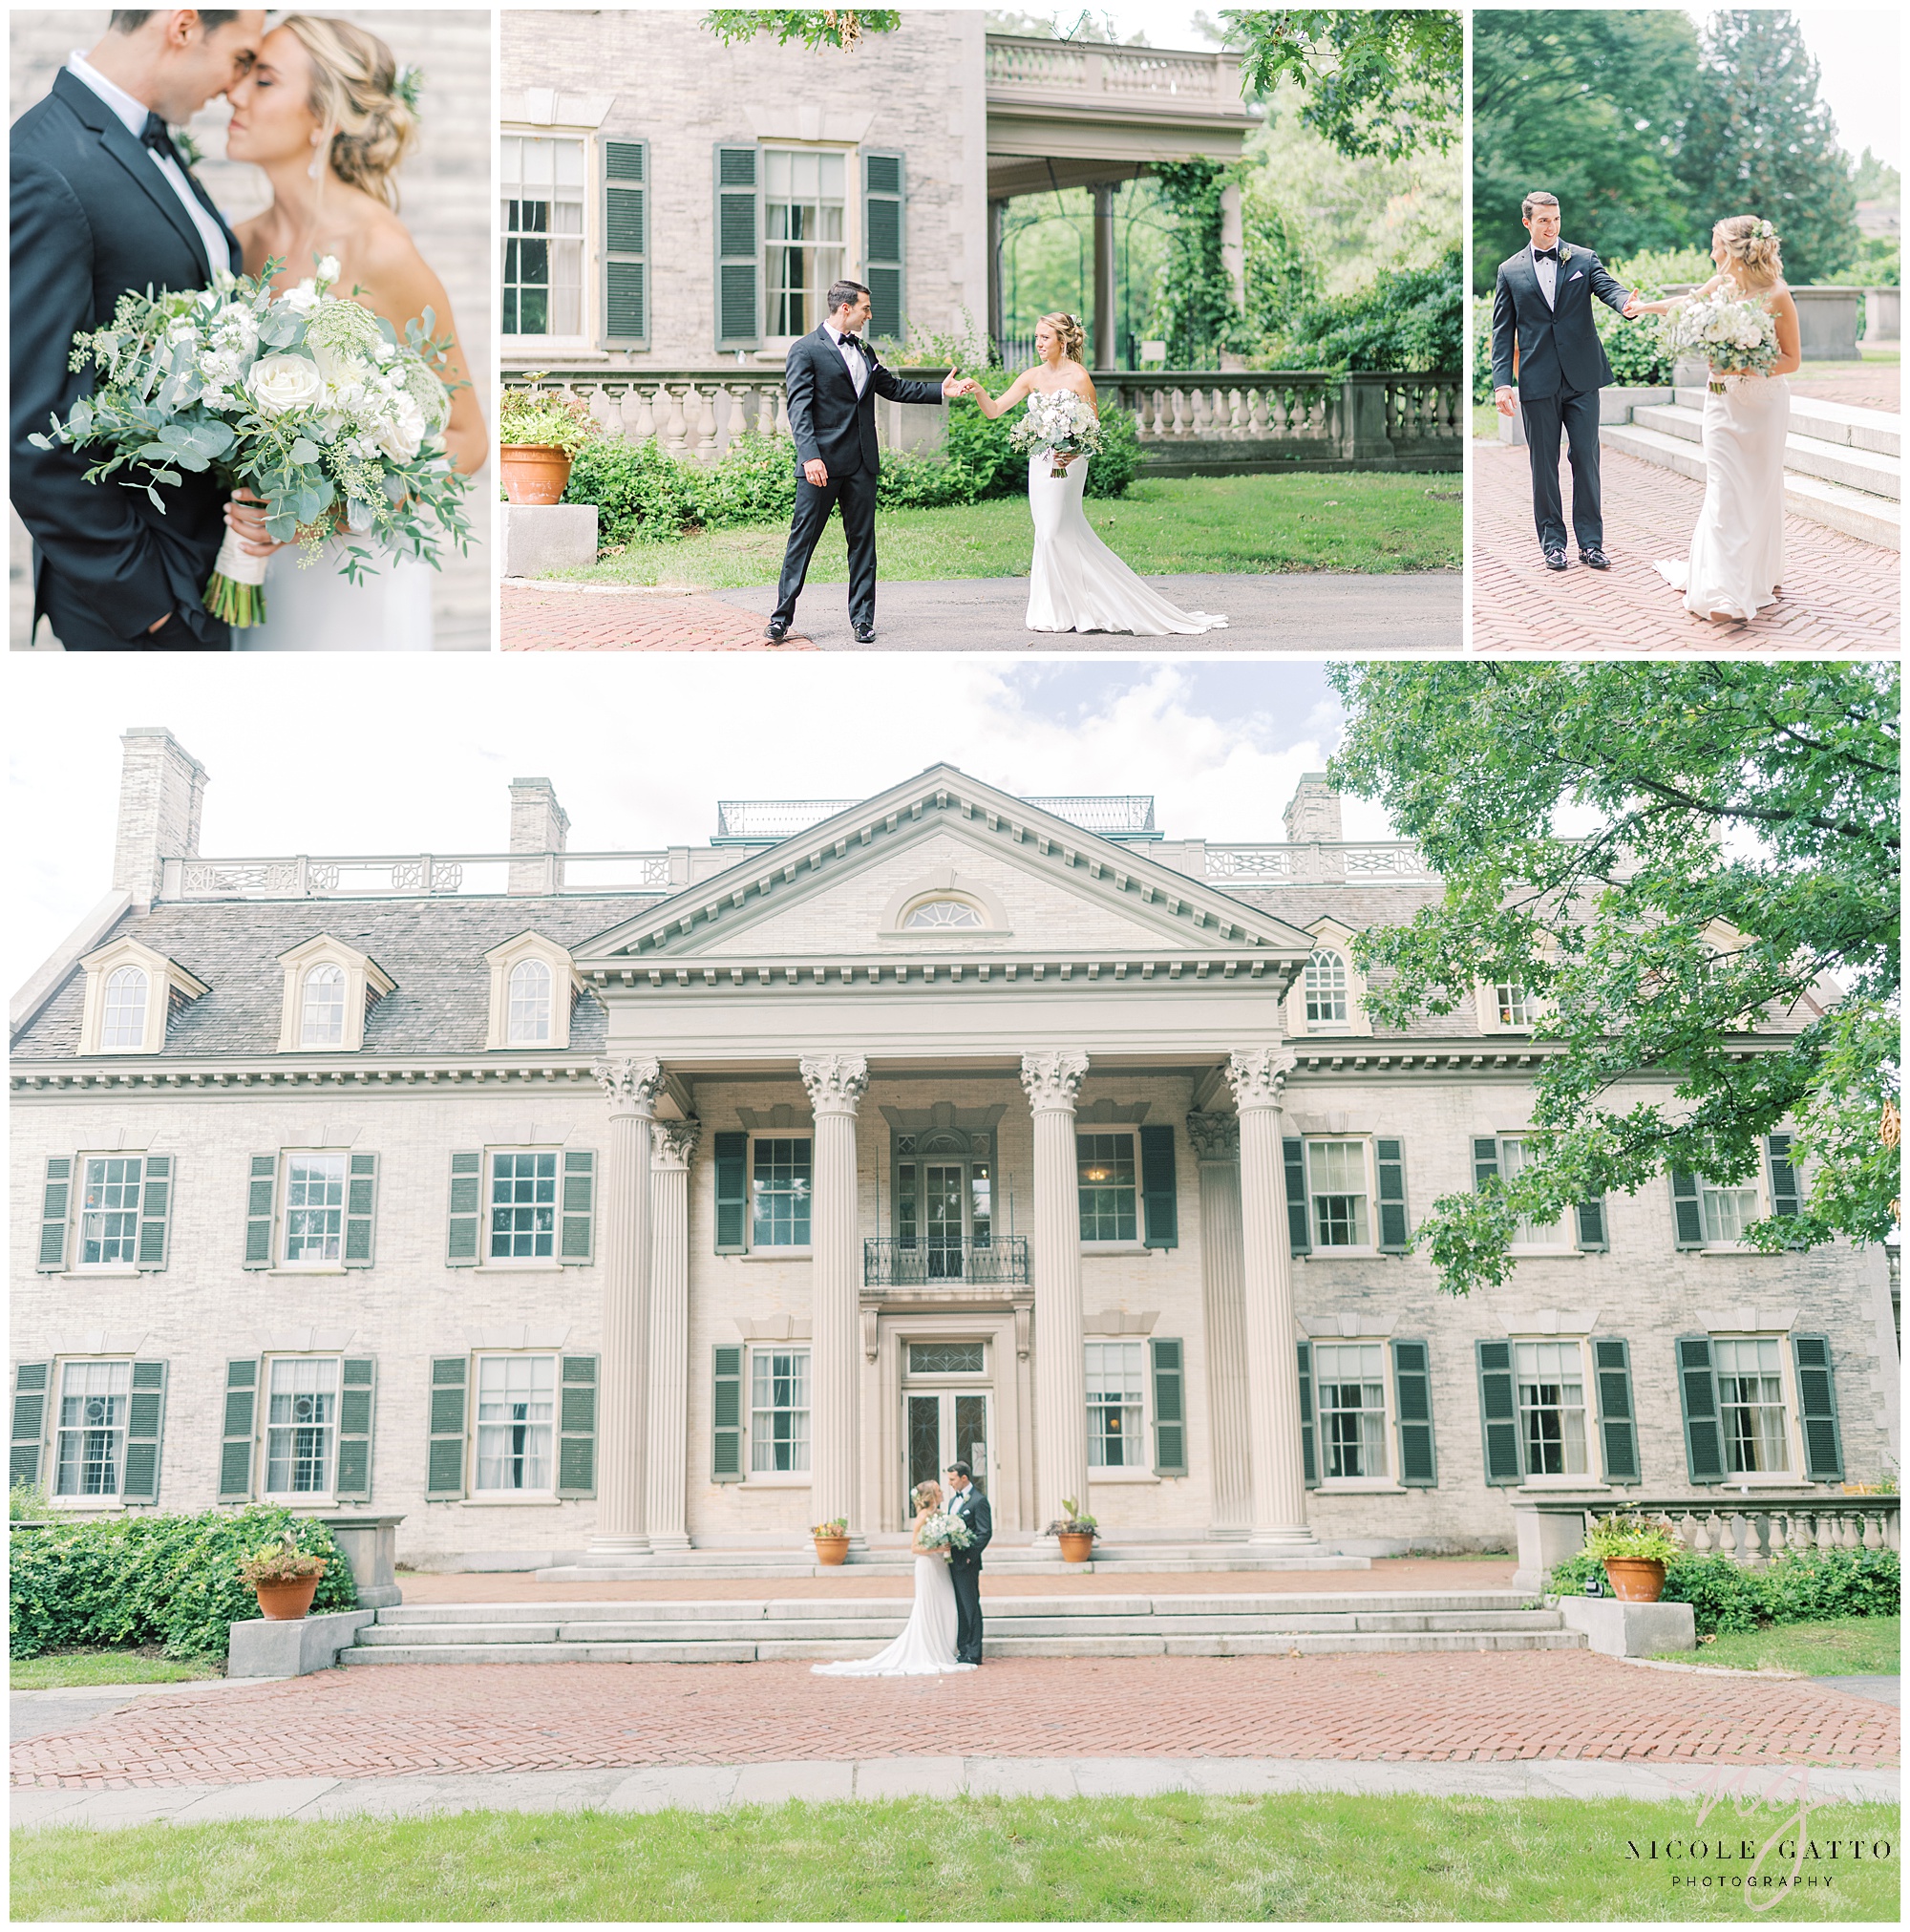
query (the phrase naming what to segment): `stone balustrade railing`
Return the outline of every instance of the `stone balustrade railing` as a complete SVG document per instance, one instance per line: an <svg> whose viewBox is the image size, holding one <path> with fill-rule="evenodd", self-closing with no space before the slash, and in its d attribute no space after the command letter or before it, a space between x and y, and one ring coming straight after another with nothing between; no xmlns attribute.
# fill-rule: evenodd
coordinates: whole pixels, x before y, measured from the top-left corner
<svg viewBox="0 0 1910 1932"><path fill-rule="evenodd" d="M1426 880L1433 877L1417 846L1402 840L1366 843L1301 843L1260 845L1206 845L1205 877L1211 881L1238 886L1268 882L1335 883L1388 879Z"/></svg>
<svg viewBox="0 0 1910 1932"><path fill-rule="evenodd" d="M985 81L991 99L1047 99L1077 109L1099 103L1142 106L1154 113L1224 114L1246 121L1256 111L1242 101L1238 55L1221 53L1194 53L993 34L986 42Z"/></svg>
<svg viewBox="0 0 1910 1932"><path fill-rule="evenodd" d="M262 900L490 895L509 892L590 895L668 891L675 882L670 853L567 853L328 857L304 855L260 859L169 859L163 862L160 900Z"/></svg>

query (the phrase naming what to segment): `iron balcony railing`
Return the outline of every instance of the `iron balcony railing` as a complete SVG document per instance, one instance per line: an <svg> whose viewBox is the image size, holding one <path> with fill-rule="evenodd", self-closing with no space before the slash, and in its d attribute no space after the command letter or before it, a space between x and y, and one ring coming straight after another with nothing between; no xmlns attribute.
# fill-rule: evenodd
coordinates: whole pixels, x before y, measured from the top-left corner
<svg viewBox="0 0 1910 1932"><path fill-rule="evenodd" d="M1026 1284L1029 1280L1027 1237L1000 1236L987 1240L921 1237L864 1238L864 1286L924 1287L945 1284Z"/></svg>

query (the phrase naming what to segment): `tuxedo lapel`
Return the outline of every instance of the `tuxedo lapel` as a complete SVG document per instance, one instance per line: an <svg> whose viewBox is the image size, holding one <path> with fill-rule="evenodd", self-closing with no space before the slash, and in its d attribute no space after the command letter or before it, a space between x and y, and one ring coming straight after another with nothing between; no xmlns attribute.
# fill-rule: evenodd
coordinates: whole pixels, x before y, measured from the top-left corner
<svg viewBox="0 0 1910 1932"><path fill-rule="evenodd" d="M97 96L65 68L55 76L54 91L74 111L84 125L97 133L102 147L121 168L192 250L210 280L211 266L201 233L152 159L150 152Z"/></svg>

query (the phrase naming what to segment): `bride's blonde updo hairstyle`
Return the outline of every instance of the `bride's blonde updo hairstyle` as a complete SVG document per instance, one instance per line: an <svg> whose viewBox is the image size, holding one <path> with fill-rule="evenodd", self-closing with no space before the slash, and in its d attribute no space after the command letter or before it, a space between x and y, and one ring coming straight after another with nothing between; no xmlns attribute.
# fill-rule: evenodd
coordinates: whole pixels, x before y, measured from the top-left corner
<svg viewBox="0 0 1910 1932"><path fill-rule="evenodd" d="M399 67L385 41L349 21L292 12L276 24L294 33L313 66L310 110L329 135L329 163L340 179L366 191L394 209L399 205L394 174L416 138L418 124L414 112L398 91Z"/></svg>
<svg viewBox="0 0 1910 1932"><path fill-rule="evenodd" d="M1051 312L1042 316L1039 322L1051 328L1060 336L1064 356L1085 364L1085 332L1082 323L1072 314L1066 312Z"/></svg>
<svg viewBox="0 0 1910 1932"><path fill-rule="evenodd" d="M942 1499L941 1486L929 1479L917 1485L912 1494L913 1504L918 1510L935 1507Z"/></svg>
<svg viewBox="0 0 1910 1932"><path fill-rule="evenodd" d="M1762 218L1743 215L1723 219L1713 226L1713 242L1723 244L1727 259L1726 265L1743 287L1754 289L1768 288L1781 278L1780 242L1772 224Z"/></svg>

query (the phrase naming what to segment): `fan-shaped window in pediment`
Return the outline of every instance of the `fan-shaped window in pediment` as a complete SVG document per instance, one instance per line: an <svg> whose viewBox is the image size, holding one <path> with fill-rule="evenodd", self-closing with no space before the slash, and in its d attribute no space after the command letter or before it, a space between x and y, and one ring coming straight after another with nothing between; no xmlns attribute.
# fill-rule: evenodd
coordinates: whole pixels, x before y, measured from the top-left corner
<svg viewBox="0 0 1910 1932"><path fill-rule="evenodd" d="M908 911L903 920L903 930L921 930L940 928L981 929L987 923L977 907L966 901L950 898L935 898L919 902Z"/></svg>

